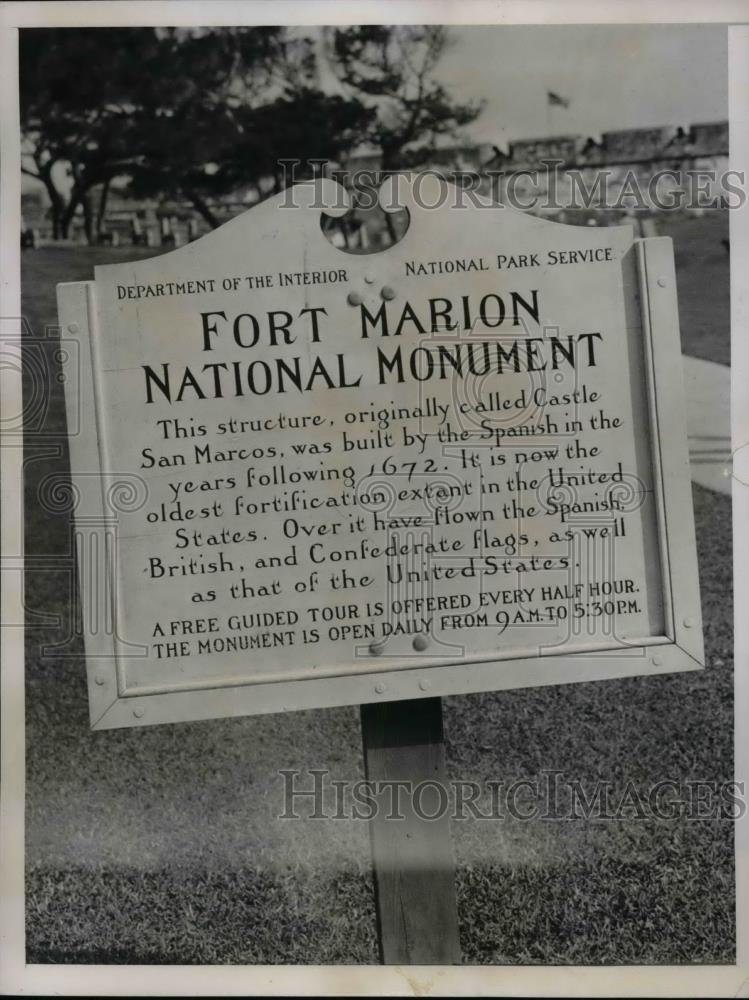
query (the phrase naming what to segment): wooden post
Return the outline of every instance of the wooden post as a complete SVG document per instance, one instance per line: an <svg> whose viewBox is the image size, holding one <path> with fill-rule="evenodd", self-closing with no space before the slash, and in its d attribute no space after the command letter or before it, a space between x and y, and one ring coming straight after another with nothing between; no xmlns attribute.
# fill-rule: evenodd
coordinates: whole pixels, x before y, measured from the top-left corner
<svg viewBox="0 0 749 1000"><path fill-rule="evenodd" d="M422 782L438 783L444 790L443 803L450 802L445 769L441 698L432 698L362 705L361 716L366 778L373 783L408 782L397 799L397 786L389 785L395 805L405 819L390 818L390 793L377 794L378 812L370 823L381 958L383 964L412 965L448 965L461 963L458 928L455 877L447 807L440 810L436 789L426 786L414 812L414 789ZM440 812L438 819L425 819L417 813L430 815Z"/></svg>

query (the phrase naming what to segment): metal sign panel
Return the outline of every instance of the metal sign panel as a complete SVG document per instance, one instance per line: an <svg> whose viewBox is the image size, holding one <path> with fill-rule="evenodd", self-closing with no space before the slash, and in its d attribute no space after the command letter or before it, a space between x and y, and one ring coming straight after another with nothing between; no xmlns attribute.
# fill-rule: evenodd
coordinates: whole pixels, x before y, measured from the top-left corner
<svg viewBox="0 0 749 1000"><path fill-rule="evenodd" d="M156 258L97 268L94 282L58 286L64 335L79 339L81 371L66 381L71 461L92 726L106 728L587 680L699 668L703 654L671 240L634 240L630 227L594 228L561 225L477 200L467 205L450 186L401 191L411 217L407 234L395 247L369 256L343 253L321 231L321 207L340 200L335 184L316 181L267 201L190 245Z"/></svg>

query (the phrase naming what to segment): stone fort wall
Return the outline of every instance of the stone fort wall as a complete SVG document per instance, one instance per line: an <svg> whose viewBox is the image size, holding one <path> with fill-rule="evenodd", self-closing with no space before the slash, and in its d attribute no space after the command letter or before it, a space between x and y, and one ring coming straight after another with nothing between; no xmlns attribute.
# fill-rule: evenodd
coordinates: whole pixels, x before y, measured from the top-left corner
<svg viewBox="0 0 749 1000"><path fill-rule="evenodd" d="M515 140L504 150L490 144L450 147L434 152L430 158L430 165L478 171L490 170L506 172L536 169L548 160L561 161L565 169L645 164L702 159L727 159L729 148L728 121L690 125L689 127L667 126L606 131L598 139L581 135L571 135ZM367 158L372 167L376 167L377 157Z"/></svg>
<svg viewBox="0 0 749 1000"><path fill-rule="evenodd" d="M643 209L657 214L660 206L639 204L631 194L633 186L646 195L655 190L660 201L667 203L681 189L684 211L702 211L690 198L695 180L689 174L703 174L701 200L723 205L725 193L720 176L728 167L729 138L728 121L682 126L667 126L606 131L599 138L571 135L515 140L504 149L489 144L454 146L434 151L418 169L431 169L445 174L479 174L480 180L479 192L500 201L510 201L533 212L557 214L571 208L598 210L597 222L607 221L599 213L609 207L614 215ZM379 163L378 156L372 155L350 159L347 168L377 170ZM677 178L661 177L664 171L677 172ZM605 187L596 187L605 178ZM715 180L711 180L708 172L714 172ZM510 184L512 197L507 196Z"/></svg>

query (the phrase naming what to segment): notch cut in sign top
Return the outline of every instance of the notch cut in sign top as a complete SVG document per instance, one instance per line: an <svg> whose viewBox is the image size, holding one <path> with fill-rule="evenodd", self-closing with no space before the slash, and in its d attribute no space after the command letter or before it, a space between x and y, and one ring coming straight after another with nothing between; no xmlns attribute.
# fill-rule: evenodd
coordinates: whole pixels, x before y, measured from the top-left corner
<svg viewBox="0 0 749 1000"><path fill-rule="evenodd" d="M69 446L79 503L76 511L92 724L100 728L367 702L574 681L697 668L703 658L682 390L673 373L680 361L670 240L634 241L631 228L592 229L560 225L516 212L407 204L412 224L403 240L376 257L342 256L320 233L315 184L293 191L300 209L282 209L287 193L256 207L194 243L154 259L97 268L95 282L59 286L61 323L78 323L82 375L66 384L68 412L86 415Z"/></svg>

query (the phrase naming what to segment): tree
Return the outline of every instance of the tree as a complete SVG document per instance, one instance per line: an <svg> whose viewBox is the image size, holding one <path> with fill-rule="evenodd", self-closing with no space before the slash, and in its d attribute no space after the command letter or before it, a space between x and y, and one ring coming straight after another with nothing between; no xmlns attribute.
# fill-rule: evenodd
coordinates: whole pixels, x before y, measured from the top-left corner
<svg viewBox="0 0 749 1000"><path fill-rule="evenodd" d="M194 35L174 32L165 75L170 84L168 100L145 111L140 121L141 153L132 176L131 191L138 195L158 195L189 200L211 227L218 223L210 201L251 184L261 196L280 189L285 179L282 160L323 158L334 159L360 142L373 115L358 99L327 95L315 87L316 65L314 49L309 38L293 36L280 29L203 29Z"/></svg>
<svg viewBox="0 0 749 1000"><path fill-rule="evenodd" d="M21 95L23 171L43 182L50 199L54 236L66 237L73 214L82 207L87 238L92 242L103 218L110 184L115 177L129 178L132 194L187 199L212 227L219 223L209 201L269 175L276 189L281 182L277 162L284 158L334 157L360 140L373 115L357 99L328 96L315 89L315 57L311 40L277 27L256 28L142 29L36 29L21 32ZM93 189L99 187L98 219L94 219Z"/></svg>
<svg viewBox="0 0 749 1000"><path fill-rule="evenodd" d="M457 102L450 97L445 87L435 79L435 70L449 43L447 29L441 25L411 26L369 25L329 29L328 48L333 68L341 82L349 91L363 96L377 110L366 139L381 153L381 168L385 173L420 165L436 147L439 137L456 135L458 130L476 119L483 107L483 102Z"/></svg>
<svg viewBox="0 0 749 1000"><path fill-rule="evenodd" d="M376 113L366 136L367 143L379 151L383 178L395 171L413 168L425 163L437 146L440 137L456 136L460 128L475 120L482 110L483 102L460 103L452 99L444 86L435 77L435 70L449 43L447 28L438 25L416 26L368 25L327 29L327 47L332 68L348 94L359 94ZM399 235L392 213L384 212L384 221L391 243L397 242Z"/></svg>
<svg viewBox="0 0 749 1000"><path fill-rule="evenodd" d="M301 37L290 38L285 28L228 28L171 29L163 33L157 86L134 117L138 155L131 173L130 191L134 194L188 200L212 228L220 223L210 205L210 199L229 193L255 177L254 161L236 162L245 122L279 92L290 85L301 86L314 74L314 52L308 39Z"/></svg>
<svg viewBox="0 0 749 1000"><path fill-rule="evenodd" d="M82 205L88 237L93 237L91 191L101 184L105 193L112 178L128 170L133 160L130 123L132 108L145 81L140 68L155 61L159 41L153 29L87 29L23 29L20 34L20 102L22 141L22 171L42 182L50 199L54 237L67 236L69 224L76 210ZM100 210L104 208L105 195L100 201Z"/></svg>
<svg viewBox="0 0 749 1000"><path fill-rule="evenodd" d="M50 199L55 236L66 237L72 216L82 206L87 237L93 239L92 189L100 185L99 226L103 217L109 185L115 177L132 175L146 166L148 156L161 145L175 143L175 124L179 122L188 135L195 125L194 149L212 135L210 128L200 130L206 116L219 120L230 106L251 100L259 91L272 85L278 66L284 66L291 75L310 73L310 48L303 40L288 41L283 28L193 29L36 29L21 32L21 108L23 171L43 182ZM184 153L190 145L181 143Z"/></svg>
<svg viewBox="0 0 749 1000"><path fill-rule="evenodd" d="M136 196L165 196L188 199L212 228L219 222L210 204L212 200L248 185L254 185L260 197L281 190L286 180L283 162L305 159L295 176L301 178L310 172L308 160L336 159L360 142L373 114L358 102L325 94L313 88L304 87L288 92L264 104L215 107L201 102L187 104L142 122L140 127L142 156L132 172L131 191Z"/></svg>

